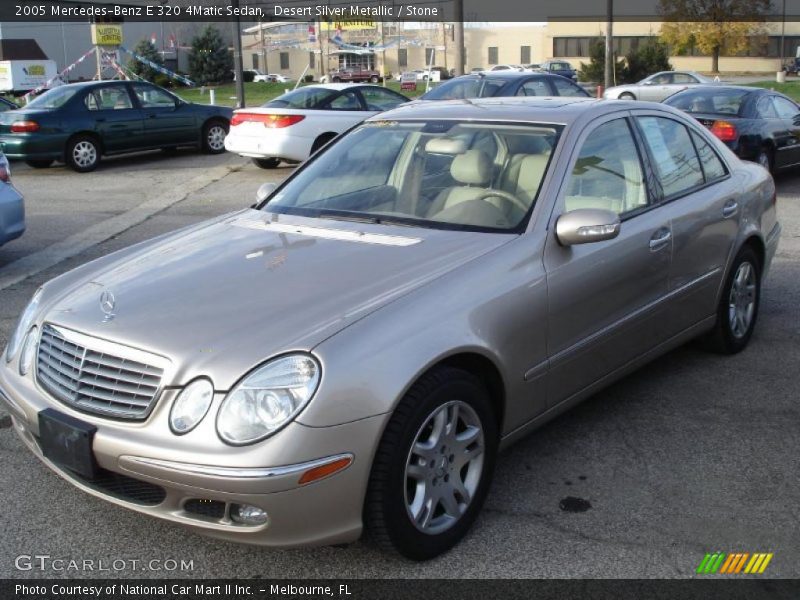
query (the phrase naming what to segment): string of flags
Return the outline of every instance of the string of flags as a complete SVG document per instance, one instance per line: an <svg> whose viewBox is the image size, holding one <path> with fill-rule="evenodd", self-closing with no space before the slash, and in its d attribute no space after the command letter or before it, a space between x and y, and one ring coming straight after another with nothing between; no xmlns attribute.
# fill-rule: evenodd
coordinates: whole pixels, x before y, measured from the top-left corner
<svg viewBox="0 0 800 600"><path fill-rule="evenodd" d="M168 69L120 45L119 50L128 54L136 60L146 65L156 71L166 75L171 78L191 87L195 86L195 83L191 80Z"/></svg>
<svg viewBox="0 0 800 600"><path fill-rule="evenodd" d="M95 49L93 48L85 53L55 76L46 82L41 86L30 91L24 97L25 103L29 102L30 98L49 88L52 84L59 80L74 69L88 57L95 53Z"/></svg>

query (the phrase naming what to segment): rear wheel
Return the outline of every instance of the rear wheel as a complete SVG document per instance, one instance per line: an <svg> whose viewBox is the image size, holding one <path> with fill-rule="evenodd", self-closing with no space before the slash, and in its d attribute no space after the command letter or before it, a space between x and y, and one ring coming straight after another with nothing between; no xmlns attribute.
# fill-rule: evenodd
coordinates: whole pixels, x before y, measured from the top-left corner
<svg viewBox="0 0 800 600"><path fill-rule="evenodd" d="M83 173L93 171L98 165L100 161L100 148L97 139L89 135L79 135L70 139L67 145L65 153L65 160L68 166L74 170Z"/></svg>
<svg viewBox="0 0 800 600"><path fill-rule="evenodd" d="M397 407L384 432L372 467L365 506L365 522L372 537L381 547L394 550L413 560L427 560L449 550L466 534L480 511L491 481L497 445L497 426L487 391L480 381L470 373L450 367L440 367L426 374L412 387Z"/></svg>
<svg viewBox="0 0 800 600"><path fill-rule="evenodd" d="M378 83L379 79L377 76L372 76L370 79L371 82L374 83Z"/></svg>
<svg viewBox="0 0 800 600"><path fill-rule="evenodd" d="M276 168L279 164L281 162L279 158L253 158L252 160L254 164L263 169L272 169Z"/></svg>
<svg viewBox="0 0 800 600"><path fill-rule="evenodd" d="M772 174L774 168L774 164L773 153L769 147L762 148L757 156L756 161L759 164Z"/></svg>
<svg viewBox="0 0 800 600"><path fill-rule="evenodd" d="M627 92L620 94L619 98L621 99L632 100L636 100L635 96L631 93Z"/></svg>
<svg viewBox="0 0 800 600"><path fill-rule="evenodd" d="M203 151L210 154L219 154L225 151L224 141L228 131L228 127L227 123L220 121L211 121L203 127Z"/></svg>
<svg viewBox="0 0 800 600"><path fill-rule="evenodd" d="M24 162L32 168L41 169L50 167L54 161L46 159L31 159Z"/></svg>
<svg viewBox="0 0 800 600"><path fill-rule="evenodd" d="M724 354L734 354L743 350L747 345L754 330L757 318L760 299L761 271L761 263L752 247L746 245L738 254L732 265L720 299L715 327L705 339L706 344L711 350Z"/></svg>

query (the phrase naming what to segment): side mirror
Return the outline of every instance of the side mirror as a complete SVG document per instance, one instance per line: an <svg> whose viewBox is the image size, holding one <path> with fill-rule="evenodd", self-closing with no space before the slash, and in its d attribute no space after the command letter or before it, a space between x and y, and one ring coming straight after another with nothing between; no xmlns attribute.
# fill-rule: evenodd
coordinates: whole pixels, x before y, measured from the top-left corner
<svg viewBox="0 0 800 600"><path fill-rule="evenodd" d="M574 210L561 215L556 222L556 235L559 243L565 246L597 242L615 238L619 234L621 225L619 217L615 212L603 209L584 208Z"/></svg>
<svg viewBox="0 0 800 600"><path fill-rule="evenodd" d="M277 184L273 182L268 182L261 185L258 189L256 193L256 204L260 204L266 200L275 190L277 188Z"/></svg>

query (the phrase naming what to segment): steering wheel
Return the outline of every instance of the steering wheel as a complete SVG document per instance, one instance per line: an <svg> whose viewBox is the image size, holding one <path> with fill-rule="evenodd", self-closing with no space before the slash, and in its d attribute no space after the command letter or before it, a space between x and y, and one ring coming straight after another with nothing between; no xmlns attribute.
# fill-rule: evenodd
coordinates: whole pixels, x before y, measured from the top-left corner
<svg viewBox="0 0 800 600"><path fill-rule="evenodd" d="M484 200L493 197L499 197L509 202L518 208L524 213L527 213L530 207L525 205L519 198L512 194L502 190L490 189L476 200Z"/></svg>

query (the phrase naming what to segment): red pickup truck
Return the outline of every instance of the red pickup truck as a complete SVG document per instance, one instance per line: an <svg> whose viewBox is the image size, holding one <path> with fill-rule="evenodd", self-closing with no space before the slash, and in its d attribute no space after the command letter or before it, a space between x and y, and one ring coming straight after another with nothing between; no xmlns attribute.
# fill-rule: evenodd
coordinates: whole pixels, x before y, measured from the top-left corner
<svg viewBox="0 0 800 600"><path fill-rule="evenodd" d="M329 74L329 81L336 83L339 82L369 82L376 83L382 80L379 72L372 70L366 70L355 68L348 68L331 71Z"/></svg>

